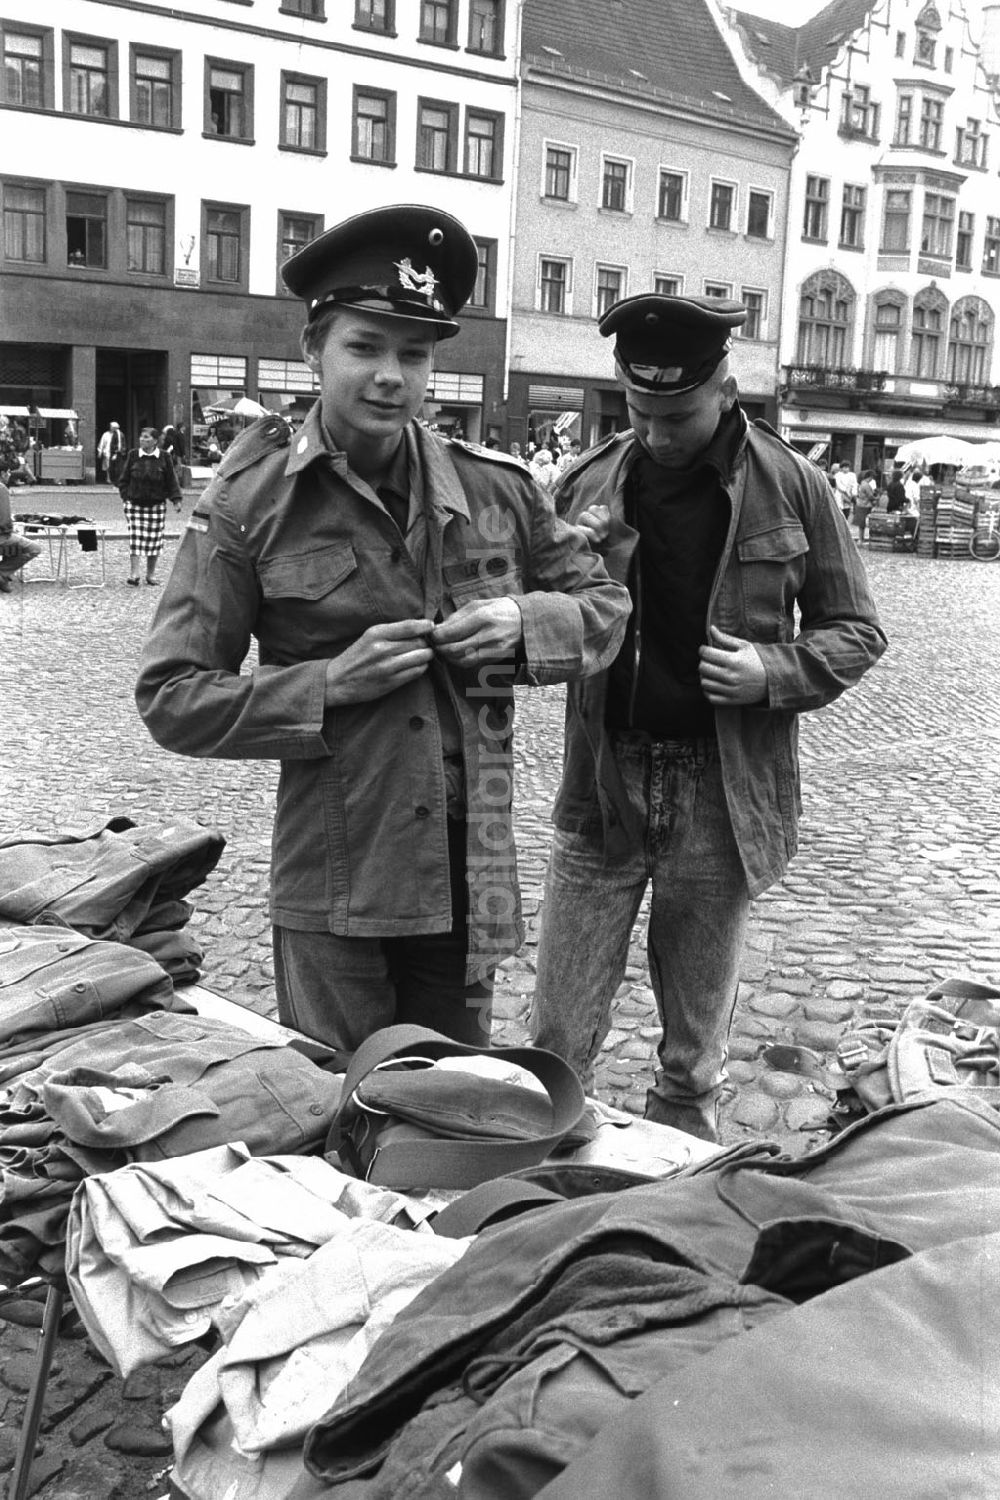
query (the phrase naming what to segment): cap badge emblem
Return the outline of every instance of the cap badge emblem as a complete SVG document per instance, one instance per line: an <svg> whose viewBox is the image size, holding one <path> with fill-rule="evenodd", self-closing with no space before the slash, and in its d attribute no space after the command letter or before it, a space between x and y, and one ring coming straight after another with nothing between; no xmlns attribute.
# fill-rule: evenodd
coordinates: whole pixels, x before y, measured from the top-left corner
<svg viewBox="0 0 1000 1500"><path fill-rule="evenodd" d="M425 297L428 303L432 303L437 285L437 279L430 267L421 272L416 270L413 266L411 261L408 257L397 263L393 263L399 274L399 280L402 287L408 291L415 292Z"/></svg>

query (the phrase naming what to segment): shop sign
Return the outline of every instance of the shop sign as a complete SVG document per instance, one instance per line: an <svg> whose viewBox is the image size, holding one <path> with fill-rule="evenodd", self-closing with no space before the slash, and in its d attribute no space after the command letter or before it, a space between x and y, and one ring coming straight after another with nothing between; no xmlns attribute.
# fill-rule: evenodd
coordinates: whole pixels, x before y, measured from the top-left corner
<svg viewBox="0 0 1000 1500"><path fill-rule="evenodd" d="M183 267L175 267L174 274L174 286L200 287L200 273L197 268Z"/></svg>

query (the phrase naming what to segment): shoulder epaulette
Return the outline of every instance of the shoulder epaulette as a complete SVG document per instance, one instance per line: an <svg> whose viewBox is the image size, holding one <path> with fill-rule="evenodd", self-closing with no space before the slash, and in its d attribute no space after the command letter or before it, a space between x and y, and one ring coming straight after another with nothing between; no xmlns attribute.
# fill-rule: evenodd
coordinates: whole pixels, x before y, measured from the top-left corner
<svg viewBox="0 0 1000 1500"><path fill-rule="evenodd" d="M584 452L567 467L558 477L556 487L569 478L574 478L585 468L608 451L612 446L631 440L633 436L631 429L621 432L612 433Z"/></svg>
<svg viewBox="0 0 1000 1500"><path fill-rule="evenodd" d="M281 417L272 415L259 419L237 436L226 451L216 471L223 477L233 476L251 466L264 457L289 445L291 438L291 428Z"/></svg>
<svg viewBox="0 0 1000 1500"><path fill-rule="evenodd" d="M460 439L452 438L445 438L444 442L449 448L458 449L477 459L484 459L491 462L498 462L514 468L523 474L527 473L527 467L522 461L499 449L492 449Z"/></svg>

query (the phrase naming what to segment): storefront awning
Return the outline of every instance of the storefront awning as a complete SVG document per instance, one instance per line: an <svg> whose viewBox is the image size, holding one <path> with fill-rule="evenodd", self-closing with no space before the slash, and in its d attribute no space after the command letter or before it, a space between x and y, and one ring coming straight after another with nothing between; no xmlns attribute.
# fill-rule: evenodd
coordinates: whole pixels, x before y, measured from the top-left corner
<svg viewBox="0 0 1000 1500"><path fill-rule="evenodd" d="M0 415L10 417L23 417L27 418L31 415L27 406L5 405L0 405Z"/></svg>
<svg viewBox="0 0 1000 1500"><path fill-rule="evenodd" d="M77 411L70 409L36 407L36 414L40 417L47 419L77 420L78 416Z"/></svg>

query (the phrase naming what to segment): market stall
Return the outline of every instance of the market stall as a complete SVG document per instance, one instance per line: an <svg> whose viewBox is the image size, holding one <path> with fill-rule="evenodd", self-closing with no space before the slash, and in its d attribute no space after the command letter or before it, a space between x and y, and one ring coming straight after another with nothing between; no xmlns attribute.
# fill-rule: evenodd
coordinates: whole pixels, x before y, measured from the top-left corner
<svg viewBox="0 0 1000 1500"><path fill-rule="evenodd" d="M30 418L31 430L34 441L34 471L36 480L53 483L82 483L85 479L85 451L79 435L79 417L75 410L68 408L35 407Z"/></svg>

